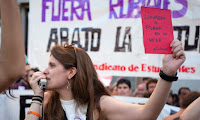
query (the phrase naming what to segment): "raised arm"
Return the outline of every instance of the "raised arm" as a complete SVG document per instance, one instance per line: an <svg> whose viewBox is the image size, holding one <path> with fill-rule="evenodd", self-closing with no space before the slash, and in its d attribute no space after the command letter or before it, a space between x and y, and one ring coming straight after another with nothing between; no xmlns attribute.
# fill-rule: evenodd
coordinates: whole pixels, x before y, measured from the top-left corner
<svg viewBox="0 0 200 120"><path fill-rule="evenodd" d="M22 32L22 27L19 10L16 0L0 0L1 20L1 39L0 58L0 84L0 92L1 92L6 89L13 83L21 76L24 74L25 70L25 63L24 44Z"/></svg>
<svg viewBox="0 0 200 120"><path fill-rule="evenodd" d="M100 103L100 105L103 111L108 119L131 119L150 120L150 119L154 120L158 117L162 109L165 104L168 97L172 82L167 81L160 78L153 93L145 105L139 105L126 103L118 101L113 98L105 96L101 98ZM181 42L178 40L174 40L171 44L173 54L169 55L165 55L163 58L162 70L166 75L171 76L175 76L176 73L180 66L182 65L186 58L183 50Z"/></svg>
<svg viewBox="0 0 200 120"><path fill-rule="evenodd" d="M147 114L152 117L149 118L154 118L156 119L160 113L165 104L169 94L172 82L167 81L160 78L157 84L155 89L147 103L145 104L144 108L146 112L144 113ZM173 54L168 55L164 55L162 62L162 67L161 69L164 73L165 74L169 76L175 76L176 73L180 66L182 65L186 58L183 50L181 42L179 40L175 40L169 45L173 48L172 49ZM154 114L151 113L153 112Z"/></svg>
<svg viewBox="0 0 200 120"><path fill-rule="evenodd" d="M200 111L200 106L199 108L200 104L200 97L197 99L187 107L183 113L181 114L180 119L181 120L200 120L200 113L199 115Z"/></svg>

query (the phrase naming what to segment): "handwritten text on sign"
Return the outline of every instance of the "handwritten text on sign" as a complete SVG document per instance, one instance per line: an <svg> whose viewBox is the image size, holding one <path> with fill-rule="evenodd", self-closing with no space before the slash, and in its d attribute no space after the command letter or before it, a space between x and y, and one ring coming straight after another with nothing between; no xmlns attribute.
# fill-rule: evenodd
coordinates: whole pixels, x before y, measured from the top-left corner
<svg viewBox="0 0 200 120"><path fill-rule="evenodd" d="M141 7L142 24L143 28L143 37L144 41L145 53L158 54L169 54L173 53L171 51L170 44L173 39L174 39L173 35L173 31L171 17L171 11L169 10L160 9L144 7Z"/></svg>

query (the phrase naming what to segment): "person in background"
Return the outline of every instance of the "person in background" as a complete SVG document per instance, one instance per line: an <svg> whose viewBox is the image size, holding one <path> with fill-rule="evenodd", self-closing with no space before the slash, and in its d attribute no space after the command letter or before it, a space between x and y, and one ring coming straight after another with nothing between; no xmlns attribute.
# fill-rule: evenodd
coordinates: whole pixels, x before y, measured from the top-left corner
<svg viewBox="0 0 200 120"><path fill-rule="evenodd" d="M134 92L134 97L144 97L144 93L146 92L146 84L144 83L140 83L137 87L135 91Z"/></svg>
<svg viewBox="0 0 200 120"><path fill-rule="evenodd" d="M177 106L179 102L178 94L175 93L171 96L173 96L173 106Z"/></svg>
<svg viewBox="0 0 200 120"><path fill-rule="evenodd" d="M117 84L116 83L114 84L113 85L111 89L111 95L118 95L117 88Z"/></svg>
<svg viewBox="0 0 200 120"><path fill-rule="evenodd" d="M24 57L25 53L24 47L24 43L22 31L22 26L21 22L19 9L18 7L17 0L1 0L0 2L1 22L1 38L0 57L0 93L3 91L7 89L16 81L22 76L24 75L25 67L25 61Z"/></svg>
<svg viewBox="0 0 200 120"><path fill-rule="evenodd" d="M190 92L190 89L187 87L181 87L178 92L178 96L179 100L178 104L176 104L174 105L180 107L180 104L183 98L186 94Z"/></svg>
<svg viewBox="0 0 200 120"><path fill-rule="evenodd" d="M177 81L176 73L180 66L182 65L186 58L184 52L181 41L175 40L170 43L171 50L173 54L164 55L162 62L162 69L160 72L160 78L152 95L144 105L133 104L120 101L110 95L101 82L98 77L92 61L87 53L82 49L76 47L72 45L56 46L51 49L51 55L48 63L48 67L42 72L38 72L34 73L30 81L30 84L34 93L30 108L26 116L25 120L38 120L43 115L41 109L43 91L39 88L38 81L41 79L47 79L47 85L46 89L52 91L48 102L44 107L44 120L72 120L77 119L86 120L90 119L101 120L147 120L151 119L153 120L157 119L157 118L165 104L173 81Z"/></svg>
<svg viewBox="0 0 200 120"><path fill-rule="evenodd" d="M198 92L191 92L187 94L182 98L182 100L180 104L180 110L176 113L165 118L164 120L178 120L180 116L191 103L199 97L200 97L200 93ZM193 119L187 119L190 120L195 120Z"/></svg>
<svg viewBox="0 0 200 120"><path fill-rule="evenodd" d="M122 78L120 79L119 79L116 86L117 86L117 94L120 96L131 96L132 91L131 87L131 83L128 79Z"/></svg>
<svg viewBox="0 0 200 120"><path fill-rule="evenodd" d="M30 64L28 63L26 63L25 69L25 73L22 78L26 81L28 80L28 71L30 68Z"/></svg>
<svg viewBox="0 0 200 120"><path fill-rule="evenodd" d="M28 76L27 81L29 82L30 81L33 74L34 73L40 71L39 68L35 67L31 68L29 68L27 74L27 78Z"/></svg>
<svg viewBox="0 0 200 120"><path fill-rule="evenodd" d="M31 89L30 85L29 85L28 81L27 81L22 78L19 79L19 81L18 79L14 85L13 84L11 88L16 90L20 90Z"/></svg>
<svg viewBox="0 0 200 120"><path fill-rule="evenodd" d="M20 90L31 89L31 88L28 82L28 71L30 68L30 67L29 63L26 63L25 70L25 72L23 76L15 82L16 83L12 85L12 89L16 89Z"/></svg>
<svg viewBox="0 0 200 120"><path fill-rule="evenodd" d="M173 105L174 101L173 103L173 93L174 92L170 91L166 104L171 105Z"/></svg>
<svg viewBox="0 0 200 120"><path fill-rule="evenodd" d="M143 80L143 83L147 84L146 83L153 78L150 77L145 77L141 80Z"/></svg>
<svg viewBox="0 0 200 120"><path fill-rule="evenodd" d="M146 85L147 90L144 94L144 98L145 97L149 98L153 92L157 84L157 79L152 79L148 81Z"/></svg>

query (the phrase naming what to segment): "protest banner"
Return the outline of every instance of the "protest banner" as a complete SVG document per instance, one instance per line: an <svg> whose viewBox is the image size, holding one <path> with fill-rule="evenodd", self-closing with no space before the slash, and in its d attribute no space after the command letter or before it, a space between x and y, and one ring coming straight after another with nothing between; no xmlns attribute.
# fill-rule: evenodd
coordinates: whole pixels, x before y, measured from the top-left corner
<svg viewBox="0 0 200 120"><path fill-rule="evenodd" d="M61 45L63 42L67 42L85 50L90 56L99 75L125 76L142 77L158 77L158 73L161 67L162 54L145 54L143 36L141 14L141 6L162 9L169 9L171 12L173 29L174 39L178 39L182 42L187 58L184 64L179 68L178 75L180 79L198 80L200 76L200 51L199 38L200 20L199 9L200 4L198 0L186 0L180 1L172 0L168 1L164 0L157 2L153 0L134 1L118 0L94 1L88 0L79 1L75 0L39 0L41 1L33 0L30 3L29 31L28 54L28 58L31 66L36 66L43 70L47 67L48 60L50 55L50 49L57 43Z"/></svg>

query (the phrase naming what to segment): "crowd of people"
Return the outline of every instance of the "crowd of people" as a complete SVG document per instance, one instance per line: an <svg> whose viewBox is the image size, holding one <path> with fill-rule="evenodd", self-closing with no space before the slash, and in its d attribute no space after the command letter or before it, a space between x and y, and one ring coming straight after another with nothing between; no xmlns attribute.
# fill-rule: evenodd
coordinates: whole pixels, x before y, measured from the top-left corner
<svg viewBox="0 0 200 120"><path fill-rule="evenodd" d="M132 94L133 87L131 87L131 82L130 80L125 78L121 78L114 83L110 88L109 86L109 90L111 94L111 95L135 97L138 97L149 98L153 92L156 86L158 80L153 78L148 77L144 77L142 83L139 83L135 89L133 93ZM166 103L167 104L174 106L181 107L180 104L184 96L189 93L195 91L191 91L189 87L182 87L178 89L178 93L179 94L173 93L172 89L170 92Z"/></svg>
<svg viewBox="0 0 200 120"><path fill-rule="evenodd" d="M131 87L131 81L128 79L119 77L121 78L118 80L111 86L109 92L110 90L111 95L118 96L138 97L145 98L149 98L153 92L156 86L158 80L153 78L148 77L144 77L142 83L138 84L136 88L132 94L132 89L135 89ZM178 89L178 94L173 93L172 90L170 91L166 104L173 106L180 107L180 109L178 112L174 111L173 110L171 114L170 112L170 116L167 117L163 120L179 120L182 114L191 103L200 97L200 92L196 91L191 91L189 87L182 87ZM188 119L185 120L189 120L188 117L183 117ZM189 114L188 111L187 114ZM197 103L198 99L196 102Z"/></svg>
<svg viewBox="0 0 200 120"><path fill-rule="evenodd" d="M173 40L170 45L173 54L163 56L162 64L162 68L159 73L160 77L158 80L152 79L144 79L143 83L138 85L134 93L132 93L130 81L121 78L112 89L113 91L113 95L132 96L137 97L149 97L148 101L143 105L132 104L120 101L111 96L111 94L104 86L99 79L97 73L89 56L83 49L75 47L74 45L69 45L65 44L62 46L57 45L52 48L47 68L43 72L36 68L31 68L27 62L25 65L24 54L24 50L22 33L19 10L16 0L1 0L0 4L2 25L2 33L0 57L0 91L1 93L9 87L12 89L32 89L34 94L29 111L26 116L25 120L36 120L40 119L49 120L70 120L74 119L85 120L125 120L136 119L147 120L151 119L153 120L157 118L166 103L182 107L174 118L189 119L195 120L200 118L199 111L200 99L198 95L193 98L193 94L188 88L181 88L177 98L174 95L170 93L171 84L179 78L176 75L178 69L184 63L186 57L180 40ZM37 82L42 79L46 79L47 83L46 90L48 90L44 100L43 92ZM174 103L173 99L179 100ZM190 101L185 101L191 99Z"/></svg>

